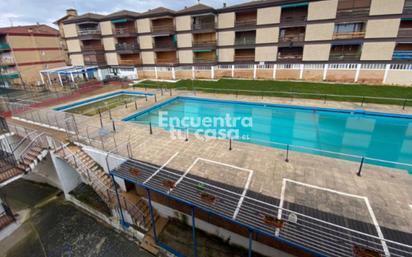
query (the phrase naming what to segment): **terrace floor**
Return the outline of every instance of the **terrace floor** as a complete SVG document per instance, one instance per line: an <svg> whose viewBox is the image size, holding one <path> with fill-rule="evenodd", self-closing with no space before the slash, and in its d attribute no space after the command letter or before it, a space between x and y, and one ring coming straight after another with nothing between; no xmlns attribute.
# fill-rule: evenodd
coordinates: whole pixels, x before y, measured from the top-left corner
<svg viewBox="0 0 412 257"><path fill-rule="evenodd" d="M364 164L361 178L356 175L361 163L296 152L289 152L289 161L285 162L285 150L238 142L234 142L230 151L228 141L216 139L202 140L190 134L187 141L183 139L172 140L168 132L154 127L151 135L148 126L116 121L116 134L101 135L99 115L79 121L78 126L78 140L83 143L127 156L128 152L125 143L129 141L133 158L160 166L207 179L213 181L226 183L250 194L256 193L275 199L281 206L311 215L313 209L330 214L319 218L334 223L339 223L335 216L344 217L343 226L352 226L346 220L354 220L362 222L371 226L353 226L352 228L377 236L381 233L383 238L412 245L412 176L404 171ZM316 100L269 97L240 96L204 93L197 93L198 97L226 99L285 104L366 110L407 114L412 114L412 108L408 107L404 110L399 106L368 104L362 106L358 103L344 102L325 102ZM154 104L154 98L146 101L142 99L137 102L137 111L134 105L116 107L111 112L112 117L117 120ZM107 113L103 115L103 126L110 129L112 124ZM158 95L158 102L170 98L169 92L164 92L163 96ZM174 95L178 92L182 95L193 93L187 91L173 91Z"/></svg>

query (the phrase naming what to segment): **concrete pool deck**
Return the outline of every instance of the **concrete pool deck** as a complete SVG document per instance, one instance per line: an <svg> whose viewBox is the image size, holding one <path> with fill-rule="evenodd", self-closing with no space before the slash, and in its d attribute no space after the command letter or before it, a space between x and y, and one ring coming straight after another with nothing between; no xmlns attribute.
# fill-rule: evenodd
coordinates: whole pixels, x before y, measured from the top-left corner
<svg viewBox="0 0 412 257"><path fill-rule="evenodd" d="M206 141L198 139L190 134L188 139L171 140L169 133L157 128L153 128L153 135L150 135L148 126L119 121L128 115L153 105L154 101L139 101L137 110L132 106L115 108L110 112L116 121L117 130L114 141L113 135L102 136L104 150L113 149L127 157L127 149L123 142L130 142L133 158L183 172L188 171L214 181L226 181L239 188L245 188L247 176L243 170L253 170L247 190L278 199L285 204L285 208L294 203L350 219L358 220L372 225L366 229L370 234L412 245L412 211L409 206L412 202L412 176L403 171L364 164L362 177L356 176L360 163L296 152L289 152L289 162L285 162L285 150L238 142L234 142L230 152L228 141L213 139ZM308 106L354 109L362 108L371 111L412 114L412 108L407 106L405 110L400 106L366 104L362 107L360 103L323 101L315 100L268 97L240 96L196 92L198 97L214 98ZM79 135L86 137L86 125L93 126L97 131L100 123L99 115L87 118L87 124L82 121L79 125ZM111 123L107 114L102 116L104 125L110 127ZM171 98L168 91L162 96L158 96L158 102ZM242 170L240 176L234 175L233 168ZM174 91L173 93L179 92L183 95L191 95L189 91ZM195 163L199 157L210 162ZM91 142L97 148L103 148L98 142ZM220 172L229 166L233 167L228 172ZM155 92L154 89L146 92ZM84 138L83 143L88 143Z"/></svg>

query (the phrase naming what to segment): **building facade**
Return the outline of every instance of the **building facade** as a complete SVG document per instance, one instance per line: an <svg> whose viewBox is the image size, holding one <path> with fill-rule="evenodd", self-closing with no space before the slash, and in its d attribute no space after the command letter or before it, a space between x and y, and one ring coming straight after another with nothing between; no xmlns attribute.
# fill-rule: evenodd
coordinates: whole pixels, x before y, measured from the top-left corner
<svg viewBox="0 0 412 257"><path fill-rule="evenodd" d="M65 66L65 55L60 43L58 31L46 25L32 25L28 26L21 26L0 28L0 85L8 87L14 84L32 86L43 84L39 72L45 69Z"/></svg>
<svg viewBox="0 0 412 257"><path fill-rule="evenodd" d="M73 17L64 21L61 29L64 34L70 59L73 65L88 65L109 66L113 68L128 69L135 67L140 77L173 78L206 78L237 77L269 79L297 79L317 81L330 81L380 83L411 85L412 77L410 63L412 59L412 0L332 0L298 1L268 0L258 1L216 9L200 4L177 11L160 7L140 14L129 11L121 11L105 16L90 13Z"/></svg>

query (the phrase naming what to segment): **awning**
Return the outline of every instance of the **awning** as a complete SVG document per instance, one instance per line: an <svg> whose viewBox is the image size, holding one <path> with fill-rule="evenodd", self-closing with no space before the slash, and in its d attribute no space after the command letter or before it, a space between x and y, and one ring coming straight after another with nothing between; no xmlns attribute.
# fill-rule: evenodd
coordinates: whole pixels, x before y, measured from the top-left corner
<svg viewBox="0 0 412 257"><path fill-rule="evenodd" d="M124 23L128 22L128 19L124 18L122 19L115 19L111 21L111 22L115 24L120 23Z"/></svg>
<svg viewBox="0 0 412 257"><path fill-rule="evenodd" d="M304 2L302 3L288 4L280 6L283 8L288 8L303 7L308 6L308 2Z"/></svg>
<svg viewBox="0 0 412 257"><path fill-rule="evenodd" d="M412 21L412 18L401 18L401 21Z"/></svg>
<svg viewBox="0 0 412 257"><path fill-rule="evenodd" d="M193 52L198 53L208 52L212 52L212 50L206 49L202 50L193 50Z"/></svg>

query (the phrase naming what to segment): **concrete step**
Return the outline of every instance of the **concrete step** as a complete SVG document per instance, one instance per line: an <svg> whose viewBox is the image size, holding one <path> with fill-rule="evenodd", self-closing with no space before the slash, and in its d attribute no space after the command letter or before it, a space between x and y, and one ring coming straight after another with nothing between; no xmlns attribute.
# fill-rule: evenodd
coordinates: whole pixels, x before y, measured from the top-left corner
<svg viewBox="0 0 412 257"><path fill-rule="evenodd" d="M14 167L4 172L0 173L0 183L1 183L10 179L23 173L23 171L17 168L14 168Z"/></svg>
<svg viewBox="0 0 412 257"><path fill-rule="evenodd" d="M140 246L143 250L144 249L150 253L156 256L157 256L159 252L159 248L156 244L155 240L150 236L145 236Z"/></svg>

